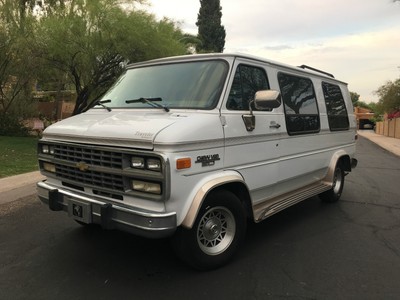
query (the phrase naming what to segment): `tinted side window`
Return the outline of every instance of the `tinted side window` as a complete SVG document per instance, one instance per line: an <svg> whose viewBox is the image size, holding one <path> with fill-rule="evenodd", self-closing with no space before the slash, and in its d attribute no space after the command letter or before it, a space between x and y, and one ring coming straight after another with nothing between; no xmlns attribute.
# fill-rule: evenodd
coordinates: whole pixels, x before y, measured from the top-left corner
<svg viewBox="0 0 400 300"><path fill-rule="evenodd" d="M320 128L320 121L316 98L312 82L310 79L287 74L279 73L278 78L285 110L287 132L292 135L318 132Z"/></svg>
<svg viewBox="0 0 400 300"><path fill-rule="evenodd" d="M266 73L262 68L255 67L243 65L239 65L236 71L230 92L227 104L227 108L231 110L249 110L249 102L254 99L255 93L260 90L265 90L269 89L269 85Z"/></svg>
<svg viewBox="0 0 400 300"><path fill-rule="evenodd" d="M322 81L322 87L326 105L328 121L329 125L331 131L345 130L349 130L349 121L345 104L339 85L330 84Z"/></svg>

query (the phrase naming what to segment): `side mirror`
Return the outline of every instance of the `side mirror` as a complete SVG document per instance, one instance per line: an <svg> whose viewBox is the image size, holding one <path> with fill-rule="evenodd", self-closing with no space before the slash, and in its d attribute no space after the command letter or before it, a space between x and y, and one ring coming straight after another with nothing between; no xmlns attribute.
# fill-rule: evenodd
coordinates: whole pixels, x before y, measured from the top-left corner
<svg viewBox="0 0 400 300"><path fill-rule="evenodd" d="M270 111L275 108L279 107L281 104L281 96L279 92L275 90L263 90L256 92L254 100L249 102L249 106L250 114L248 115L243 115L242 118L244 122L247 131L253 131L255 128L255 117L253 113L252 106L253 102L256 110L266 110Z"/></svg>
<svg viewBox="0 0 400 300"><path fill-rule="evenodd" d="M256 109L259 110L271 110L280 106L282 101L281 100L281 96L279 92L275 90L262 90L256 92L255 97L254 104Z"/></svg>

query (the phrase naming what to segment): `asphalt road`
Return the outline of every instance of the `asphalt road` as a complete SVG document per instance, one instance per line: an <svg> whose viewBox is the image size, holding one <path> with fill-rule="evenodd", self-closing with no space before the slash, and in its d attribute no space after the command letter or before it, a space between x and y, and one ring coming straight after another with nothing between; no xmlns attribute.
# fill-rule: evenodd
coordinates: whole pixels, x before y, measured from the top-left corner
<svg viewBox="0 0 400 300"><path fill-rule="evenodd" d="M340 201L335 204L322 204L317 197L311 198L259 224L249 226L245 244L232 263L225 267L211 272L197 272L187 267L175 258L167 240L148 240L123 233L83 228L62 213L51 212L32 195L0 206L0 299L217 299L400 299L400 158L389 153L361 137L358 146L359 165L346 179L344 192Z"/></svg>

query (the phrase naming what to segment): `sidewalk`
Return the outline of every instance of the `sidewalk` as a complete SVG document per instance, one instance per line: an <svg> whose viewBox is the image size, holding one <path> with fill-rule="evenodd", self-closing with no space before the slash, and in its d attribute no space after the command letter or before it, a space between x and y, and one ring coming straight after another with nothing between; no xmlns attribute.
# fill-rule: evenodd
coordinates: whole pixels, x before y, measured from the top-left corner
<svg viewBox="0 0 400 300"><path fill-rule="evenodd" d="M358 130L358 135L368 139L379 146L394 154L398 156L400 156L400 139L392 138L377 134L372 130Z"/></svg>
<svg viewBox="0 0 400 300"><path fill-rule="evenodd" d="M38 170L34 172L32 172L19 175L12 176L0 179L0 204L11 202L20 198L32 195L36 193L36 183L46 178L40 174Z"/></svg>

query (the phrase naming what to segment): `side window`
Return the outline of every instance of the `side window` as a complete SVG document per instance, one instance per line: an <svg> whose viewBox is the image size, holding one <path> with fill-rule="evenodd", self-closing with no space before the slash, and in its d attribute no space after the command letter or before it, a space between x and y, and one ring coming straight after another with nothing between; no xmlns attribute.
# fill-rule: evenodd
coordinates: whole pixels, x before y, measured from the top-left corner
<svg viewBox="0 0 400 300"><path fill-rule="evenodd" d="M227 104L227 108L231 110L249 110L249 102L254 99L255 93L260 90L265 90L269 89L269 85L266 73L262 68L255 67L243 65L239 65L236 71L232 85L229 95Z"/></svg>
<svg viewBox="0 0 400 300"><path fill-rule="evenodd" d="M287 74L279 73L278 75L278 79L284 104L287 130L290 135L312 133L319 132L320 126L320 121L316 98L312 82L310 79Z"/></svg>
<svg viewBox="0 0 400 300"><path fill-rule="evenodd" d="M328 121L329 125L331 131L348 130L349 128L349 121L346 106L339 86L330 83L322 82L322 87L326 105Z"/></svg>

